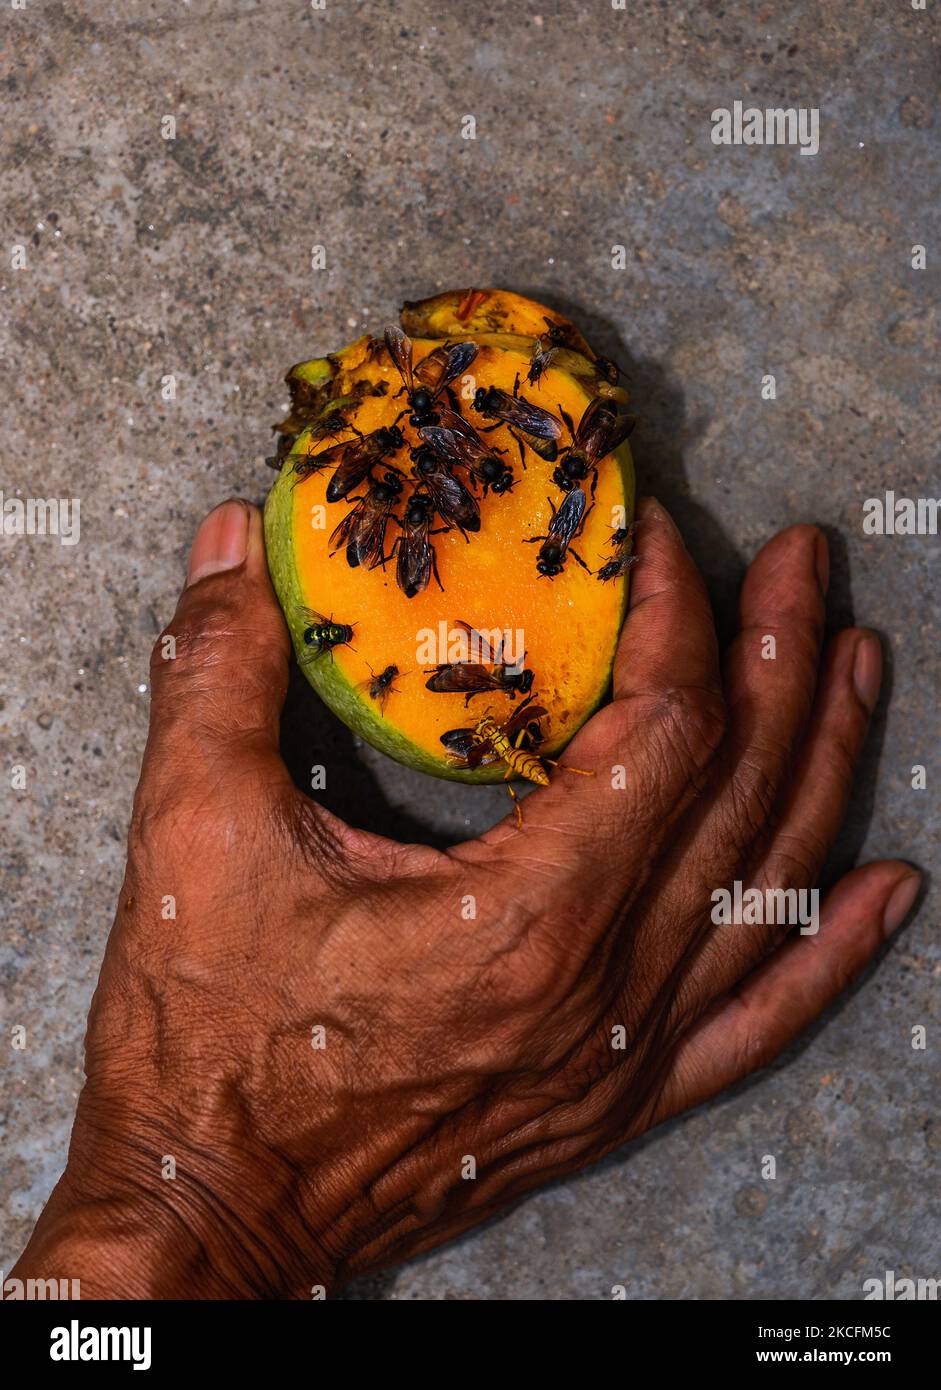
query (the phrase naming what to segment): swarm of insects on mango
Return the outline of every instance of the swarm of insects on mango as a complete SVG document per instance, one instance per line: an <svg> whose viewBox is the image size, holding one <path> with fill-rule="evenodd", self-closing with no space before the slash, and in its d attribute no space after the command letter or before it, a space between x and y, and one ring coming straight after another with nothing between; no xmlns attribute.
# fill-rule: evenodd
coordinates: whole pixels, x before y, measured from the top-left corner
<svg viewBox="0 0 941 1390"><path fill-rule="evenodd" d="M287 373L291 412L277 425L278 449L269 461L279 472L264 512L269 566L302 669L325 703L356 733L398 761L438 777L469 782L506 782L522 824L513 777L546 786L552 767L592 775L558 762L558 755L606 695L626 603L632 552L634 481L628 438L634 423L615 362L597 356L575 326L548 307L508 291L472 289L445 293L403 306L400 322L326 357L300 362Z"/></svg>

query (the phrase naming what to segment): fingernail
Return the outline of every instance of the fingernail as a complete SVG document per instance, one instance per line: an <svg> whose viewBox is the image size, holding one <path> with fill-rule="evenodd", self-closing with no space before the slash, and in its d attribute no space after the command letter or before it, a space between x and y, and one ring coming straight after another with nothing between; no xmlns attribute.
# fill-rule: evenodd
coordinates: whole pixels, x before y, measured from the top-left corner
<svg viewBox="0 0 941 1390"><path fill-rule="evenodd" d="M918 895L921 885L921 874L913 873L900 881L893 890L885 909L883 921L883 934L887 937L896 931L906 919Z"/></svg>
<svg viewBox="0 0 941 1390"><path fill-rule="evenodd" d="M198 530L190 552L187 579L187 587L208 576L240 565L246 559L249 531L249 509L242 500L232 499L219 505L203 520Z"/></svg>
<svg viewBox="0 0 941 1390"><path fill-rule="evenodd" d="M867 710L872 713L878 701L882 676L882 654L880 641L873 633L862 638L858 644L854 658L853 681L857 695Z"/></svg>
<svg viewBox="0 0 941 1390"><path fill-rule="evenodd" d="M825 595L828 589L830 572L829 549L826 538L822 532L818 532L815 547L815 568L821 592Z"/></svg>

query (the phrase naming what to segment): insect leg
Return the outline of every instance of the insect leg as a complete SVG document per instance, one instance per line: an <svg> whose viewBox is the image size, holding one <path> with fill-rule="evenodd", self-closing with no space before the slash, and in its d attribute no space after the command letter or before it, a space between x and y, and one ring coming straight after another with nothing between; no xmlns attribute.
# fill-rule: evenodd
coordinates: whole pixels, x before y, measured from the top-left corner
<svg viewBox="0 0 941 1390"><path fill-rule="evenodd" d="M512 774L513 770L511 767L507 769L507 773L504 778L507 790L513 802L517 825L517 829L522 829L523 820L519 797L509 781L509 778Z"/></svg>
<svg viewBox="0 0 941 1390"><path fill-rule="evenodd" d="M568 553L571 554L584 570L590 574L592 572L589 567L580 556L576 550L569 544Z"/></svg>
<svg viewBox="0 0 941 1390"><path fill-rule="evenodd" d="M433 573L440 590L444 593L444 588L439 575L437 566L436 553L434 547L430 545L431 553L431 561Z"/></svg>
<svg viewBox="0 0 941 1390"><path fill-rule="evenodd" d="M575 773L579 775L592 776L596 775L594 771L588 771L576 768L570 765L567 765L545 757L541 757L541 761L548 763L555 767Z"/></svg>

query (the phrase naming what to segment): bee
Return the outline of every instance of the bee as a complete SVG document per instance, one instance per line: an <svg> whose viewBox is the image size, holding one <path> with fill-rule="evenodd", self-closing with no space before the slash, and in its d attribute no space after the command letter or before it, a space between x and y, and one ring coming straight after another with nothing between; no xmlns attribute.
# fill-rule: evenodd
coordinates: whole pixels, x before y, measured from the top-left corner
<svg viewBox="0 0 941 1390"><path fill-rule="evenodd" d="M580 488L576 488L565 496L557 511L551 499L547 499L552 510L552 516L547 535L528 538L523 543L543 542L537 557L536 567L539 574L552 578L562 572L567 556L570 552L582 568L591 573L589 567L572 546L571 542L581 533L586 519L594 504L586 509L586 495Z"/></svg>
<svg viewBox="0 0 941 1390"><path fill-rule="evenodd" d="M344 624L338 623L307 607L298 607L296 611L306 624L302 636L306 650L299 660L299 664L304 665L328 653L332 654L333 649L338 646L351 644L354 624Z"/></svg>
<svg viewBox="0 0 941 1390"><path fill-rule="evenodd" d="M351 497L346 500L357 503L335 529L330 538L331 556L345 544L347 562L352 568L361 565L369 569L385 563L384 549L386 532L393 508L402 491L403 485L400 475L390 469L379 482L374 482L362 498Z"/></svg>
<svg viewBox="0 0 941 1390"><path fill-rule="evenodd" d="M524 461L524 443L549 463L555 460L558 450L557 440L562 436L562 424L551 413L518 396L519 379L517 375L512 395L496 387L478 388L473 399L473 408L486 417L507 424L520 450L521 461Z"/></svg>
<svg viewBox="0 0 941 1390"><path fill-rule="evenodd" d="M412 360L413 344L401 328L391 324L385 330L385 344L402 380L410 411L409 423L417 427L436 423L437 419L434 409L436 400L449 384L464 373L477 354L478 348L474 342L464 342L435 349L414 369Z"/></svg>
<svg viewBox="0 0 941 1390"><path fill-rule="evenodd" d="M403 532L394 541L389 559L396 558L396 581L407 598L411 598L426 588L433 573L439 589L443 590L437 568L435 549L428 537L450 528L446 526L432 532L431 525L435 511L434 497L417 489L409 499L403 519L399 522Z"/></svg>
<svg viewBox="0 0 941 1390"><path fill-rule="evenodd" d="M382 427L365 435L349 424L356 437L336 444L315 454L297 456L294 468L299 482L331 465L335 470L326 491L327 502L341 501L366 479L375 467L404 444L404 437L396 426Z"/></svg>
<svg viewBox="0 0 941 1390"><path fill-rule="evenodd" d="M377 675L370 667L370 679L360 683L359 689L367 690L371 699L378 703L380 711L384 710L385 703L389 695L397 692L394 682L400 673L396 664L389 664L384 670Z"/></svg>
<svg viewBox="0 0 941 1390"><path fill-rule="evenodd" d="M455 626L468 632L472 651L479 654L477 660L437 664L425 685L428 690L438 693L464 693L466 708L475 696L485 691L505 691L513 701L517 694L525 695L531 690L534 677L533 670L523 668L524 656L511 666L504 662L504 641L495 653L482 634L463 621L456 619Z"/></svg>
<svg viewBox="0 0 941 1390"><path fill-rule="evenodd" d="M635 417L618 412L615 404L605 397L599 396L592 400L584 412L577 428L573 427L572 419L559 407L574 443L563 451L553 475L553 481L567 493L592 474L591 494L594 498L598 475L598 463L624 441L631 433L636 422Z"/></svg>
<svg viewBox="0 0 941 1390"><path fill-rule="evenodd" d="M633 534L633 527L620 527L612 532L608 543L615 548L616 554L596 571L596 578L603 583L616 578L626 573L628 568L635 562L637 557L631 553Z"/></svg>
<svg viewBox="0 0 941 1390"><path fill-rule="evenodd" d="M438 425L422 427L418 432L437 457L447 464L468 467L473 477L483 484L484 496L490 490L497 494L505 493L513 487L514 477L512 470L500 457L501 451L494 448L488 449L472 426L461 415L445 410Z"/></svg>
<svg viewBox="0 0 941 1390"><path fill-rule="evenodd" d="M547 317L543 317L547 328L534 342L527 379L529 384L536 385L560 349L570 346L568 333L564 327L555 324Z"/></svg>
<svg viewBox="0 0 941 1390"><path fill-rule="evenodd" d="M411 451L414 475L432 498L435 508L447 527L455 526L463 533L480 531L480 510L476 499L459 479L452 474L446 465L437 458L431 446L424 444Z"/></svg>
<svg viewBox="0 0 941 1390"><path fill-rule="evenodd" d="M593 772L578 769L535 754L532 750L534 733L537 742L541 741L537 722L548 714L545 708L531 703L534 697L530 695L504 724L498 724L488 710L473 727L451 730L441 736L440 740L455 762L471 768L502 761L507 765L504 780L514 805L517 827L522 828L522 813L518 796L509 781L516 775L540 786L549 786L549 776L544 763L581 775L594 776Z"/></svg>

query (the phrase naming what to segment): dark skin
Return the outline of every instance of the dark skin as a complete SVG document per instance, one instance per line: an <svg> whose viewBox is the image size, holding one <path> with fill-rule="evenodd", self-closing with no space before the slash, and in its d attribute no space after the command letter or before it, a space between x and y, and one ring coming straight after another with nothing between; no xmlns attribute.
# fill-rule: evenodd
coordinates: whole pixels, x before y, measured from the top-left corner
<svg viewBox="0 0 941 1390"><path fill-rule="evenodd" d="M450 1239L547 1181L574 1171L767 1064L846 987L913 907L920 878L903 860L876 861L846 874L822 901L819 933L800 937L785 926L714 926L711 892L740 878L747 886L811 888L840 825L882 673L878 638L862 629L845 629L822 647L828 551L817 528L797 525L774 537L755 558L742 587L739 634L720 663L711 610L699 575L665 509L650 500L642 506L630 607L616 664L613 699L572 742L565 759L595 777L557 776L527 799L522 832L510 816L480 838L444 851L393 842L346 825L296 790L278 752L278 723L288 681L289 639L267 576L259 512L235 501L209 515L194 542L188 585L167 631L176 638L176 660L153 659L151 728L130 827L126 876L88 1023L85 1074L66 1169L11 1277L81 1278L83 1297L307 1297ZM777 659L762 659L764 635L776 635ZM166 894L176 898L175 920L160 915ZM476 918L462 915L468 893L476 897Z"/></svg>

